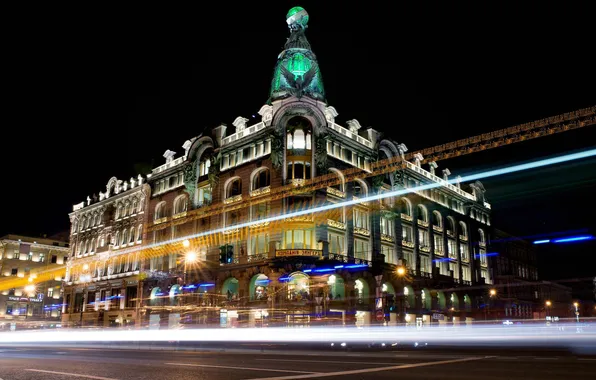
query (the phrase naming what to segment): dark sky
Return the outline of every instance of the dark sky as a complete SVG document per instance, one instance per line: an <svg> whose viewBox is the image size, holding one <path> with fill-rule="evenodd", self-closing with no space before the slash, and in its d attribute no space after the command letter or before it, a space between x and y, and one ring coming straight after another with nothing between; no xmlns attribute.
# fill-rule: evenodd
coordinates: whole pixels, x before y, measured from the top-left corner
<svg viewBox="0 0 596 380"><path fill-rule="evenodd" d="M206 8L141 7L128 9L109 7L25 9L11 16L16 24L4 47L5 85L4 119L2 133L5 173L2 189L6 204L0 223L0 233L52 234L68 228L68 211L88 196L103 190L111 175L127 180L148 164L158 165L164 162L163 153L168 148L181 154L184 141L222 122L230 125L237 116L252 117L266 101L274 65L288 34L284 16L293 5L301 5L311 14L307 36L319 60L328 102L339 111L338 124L354 118L407 145L411 151L596 104L590 23L588 9L530 5L405 6L402 2L357 2L358 6L332 5L328 1L276 2L212 3ZM595 227L595 220L586 210L593 209L596 163L592 160L484 181L489 199L493 204L495 225L514 234L526 235ZM461 174L595 146L595 126L587 130L568 133L439 164ZM576 255L588 255L576 245ZM567 268L566 276L578 273Z"/></svg>

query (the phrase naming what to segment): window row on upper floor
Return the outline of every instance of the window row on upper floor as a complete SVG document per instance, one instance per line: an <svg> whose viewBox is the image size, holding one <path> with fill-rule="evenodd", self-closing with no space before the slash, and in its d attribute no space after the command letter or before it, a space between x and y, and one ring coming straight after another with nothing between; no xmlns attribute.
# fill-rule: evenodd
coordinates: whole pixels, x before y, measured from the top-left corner
<svg viewBox="0 0 596 380"><path fill-rule="evenodd" d="M155 195L160 194L178 187L184 185L184 175L181 171L180 173L174 174L166 178L154 182L152 194Z"/></svg>
<svg viewBox="0 0 596 380"><path fill-rule="evenodd" d="M112 245L114 249L141 243L143 230L142 223L137 226L133 226L117 231L112 235L101 235L96 238L86 239L80 241L73 244L73 251L78 256L92 255L96 252L98 248L102 248L106 246L106 242Z"/></svg>
<svg viewBox="0 0 596 380"><path fill-rule="evenodd" d="M271 139L265 139L265 140L254 142L249 145L234 151L223 154L221 159L220 168L222 171L266 155L271 153Z"/></svg>

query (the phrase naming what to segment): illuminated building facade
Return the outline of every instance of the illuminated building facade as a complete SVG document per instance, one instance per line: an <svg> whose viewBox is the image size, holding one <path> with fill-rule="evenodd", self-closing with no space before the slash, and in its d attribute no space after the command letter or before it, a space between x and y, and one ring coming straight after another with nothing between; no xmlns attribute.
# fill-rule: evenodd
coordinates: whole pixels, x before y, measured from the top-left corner
<svg viewBox="0 0 596 380"><path fill-rule="evenodd" d="M63 326L82 325L117 326L133 324L137 321L140 263L139 252L143 244L143 224L145 220L145 210L150 189L141 175L126 181L112 177L107 183L105 192L99 192L99 196L87 197L87 200L73 206L73 211L69 215L71 224L70 239L70 253L64 283Z"/></svg>
<svg viewBox="0 0 596 380"><path fill-rule="evenodd" d="M313 323L322 318L331 318L347 324L366 324L379 322L444 323L470 321L477 317L478 303L484 293L484 285L493 283L489 260L490 206L484 198L485 189L480 182L467 185L456 182L447 168L439 173L435 161L426 165L421 154L398 172L346 181L342 172L353 167L370 174L372 163L383 159L403 156L408 147L383 136L373 128L363 129L357 120L347 120L345 127L336 123L337 110L326 103L321 71L305 34L309 14L297 6L286 15L290 35L275 65L269 99L259 110L260 121L239 116L233 122L233 130L222 124L207 134L186 140L181 157L169 150L165 152L166 163L154 169L148 180L151 190L148 207L148 244L165 245L175 241L179 247L145 261L143 286L145 319L153 324L178 323L180 317L191 324L217 320L224 325L293 324ZM329 179L329 187L305 192L300 188L312 179L322 176ZM292 213L359 199L324 214ZM369 201L365 197L401 189L413 189L402 196ZM266 197L282 186L294 186L295 190L290 197ZM202 217L192 217L212 205L222 205L221 212ZM192 238L212 230L216 238L199 240ZM288 214L281 226L267 218ZM408 270L402 275L396 275L397 268L403 265ZM436 187L421 190L418 186L428 184Z"/></svg>
<svg viewBox="0 0 596 380"><path fill-rule="evenodd" d="M12 276L16 279L23 278L30 278L34 280L32 273L48 267L60 267L66 265L70 250L68 242L44 237L36 238L17 235L6 235L0 239L0 275L3 280L9 280ZM60 320L62 298L61 277L46 281L31 283L24 286L19 286L0 292L0 321L43 320Z"/></svg>

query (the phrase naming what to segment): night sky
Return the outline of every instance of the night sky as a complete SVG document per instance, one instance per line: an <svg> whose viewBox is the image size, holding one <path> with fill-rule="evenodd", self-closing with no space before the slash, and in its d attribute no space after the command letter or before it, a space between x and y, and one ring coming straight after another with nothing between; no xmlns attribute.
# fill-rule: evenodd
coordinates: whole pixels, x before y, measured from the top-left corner
<svg viewBox="0 0 596 380"><path fill-rule="evenodd" d="M168 148L182 155L184 141L222 122L230 126L237 115L261 120L257 112L267 99L273 67L288 35L285 15L292 6L301 5L311 14L307 36L319 62L329 105L337 108L339 125L356 118L365 128L372 127L415 150L596 104L590 23L588 9L510 5L441 7L363 2L357 7L331 5L328 1L298 2L275 1L266 6L258 2L209 4L209 8L135 8L55 8L17 11L13 16L17 24L4 47L5 94L2 136L4 210L0 223L0 234L51 235L68 229L71 206L103 190L112 175L125 180L165 161L162 155ZM494 210L493 224L508 232L523 236L584 229L595 235L594 200L596 192L596 159L577 162L483 181ZM448 166L453 174L465 174L596 146L595 126L441 163L438 170ZM545 279L596 276L594 265L582 265L580 260L593 260L596 244L592 242L545 250L540 255Z"/></svg>

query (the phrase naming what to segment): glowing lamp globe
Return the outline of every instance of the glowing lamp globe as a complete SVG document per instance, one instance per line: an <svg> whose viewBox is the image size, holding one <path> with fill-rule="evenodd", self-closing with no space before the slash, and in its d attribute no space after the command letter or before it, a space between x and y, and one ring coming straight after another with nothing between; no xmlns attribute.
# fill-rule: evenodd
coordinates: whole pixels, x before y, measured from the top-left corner
<svg viewBox="0 0 596 380"><path fill-rule="evenodd" d="M304 8L298 6L290 9L287 14L286 19L287 24L290 26L294 24L298 24L305 28L307 25L309 18L308 14Z"/></svg>

